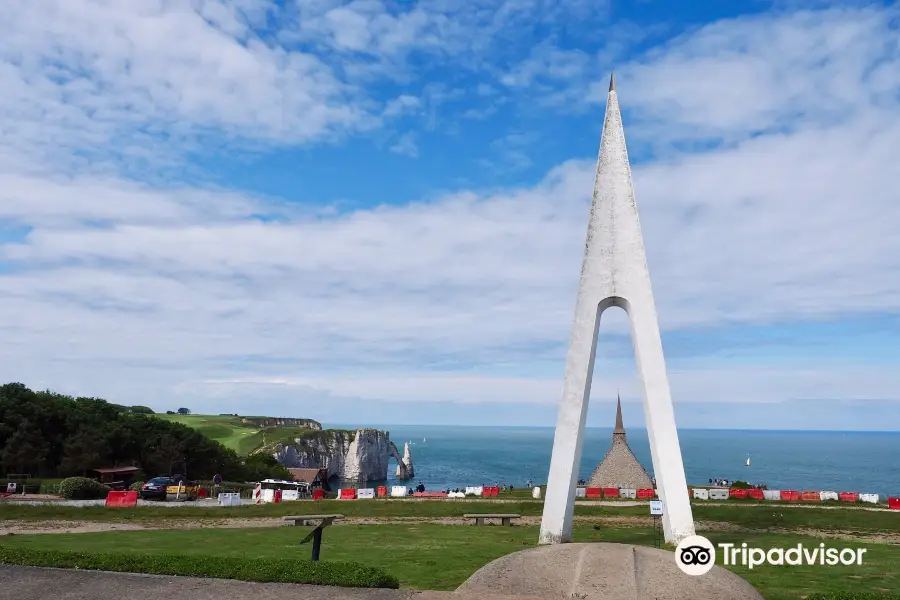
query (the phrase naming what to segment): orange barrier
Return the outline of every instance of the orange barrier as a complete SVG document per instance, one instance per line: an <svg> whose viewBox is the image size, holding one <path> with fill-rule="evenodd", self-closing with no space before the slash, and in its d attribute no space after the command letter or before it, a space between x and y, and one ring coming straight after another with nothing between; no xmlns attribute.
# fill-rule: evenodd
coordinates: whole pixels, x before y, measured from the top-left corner
<svg viewBox="0 0 900 600"><path fill-rule="evenodd" d="M344 488L340 490L340 494L339 498L342 500L356 499L357 495L356 489L348 488Z"/></svg>
<svg viewBox="0 0 900 600"><path fill-rule="evenodd" d="M896 510L900 510L900 497L893 497L888 499L888 505L890 509Z"/></svg>
<svg viewBox="0 0 900 600"><path fill-rule="evenodd" d="M636 497L639 499L652 499L655 495L654 491L651 487L646 489L640 489L636 490Z"/></svg>
<svg viewBox="0 0 900 600"><path fill-rule="evenodd" d="M378 498L387 496L387 487L385 486L380 486L376 488L376 492Z"/></svg>
<svg viewBox="0 0 900 600"><path fill-rule="evenodd" d="M448 496L446 492L414 492L413 496L416 497L440 498L444 498Z"/></svg>
<svg viewBox="0 0 900 600"><path fill-rule="evenodd" d="M748 489L731 488L729 491L729 497L737 499L743 499L748 497L749 491Z"/></svg>
<svg viewBox="0 0 900 600"><path fill-rule="evenodd" d="M749 492L749 497L755 500L764 500L764 495L763 490L759 489L750 489Z"/></svg>
<svg viewBox="0 0 900 600"><path fill-rule="evenodd" d="M855 492L840 492L838 495L840 501L845 502L859 502L859 494Z"/></svg>
<svg viewBox="0 0 900 600"><path fill-rule="evenodd" d="M325 495L324 490L320 489L314 489L313 492L312 499L315 500L320 500L324 499Z"/></svg>
<svg viewBox="0 0 900 600"><path fill-rule="evenodd" d="M107 496L105 503L105 506L110 507L135 507L137 504L138 492L134 491L110 491Z"/></svg>
<svg viewBox="0 0 900 600"><path fill-rule="evenodd" d="M603 488L602 492L604 498L619 498L619 490L616 488Z"/></svg>
<svg viewBox="0 0 900 600"><path fill-rule="evenodd" d="M602 498L602 488L592 488L588 487L590 488L586 488L586 497L591 498Z"/></svg>
<svg viewBox="0 0 900 600"><path fill-rule="evenodd" d="M821 501L821 497L819 492L811 491L803 491L800 495L800 499L804 501Z"/></svg>
<svg viewBox="0 0 900 600"><path fill-rule="evenodd" d="M786 490L781 490L781 500L795 501L800 499L800 495L798 491Z"/></svg>
<svg viewBox="0 0 900 600"><path fill-rule="evenodd" d="M482 497L495 497L499 496L500 490L499 486L483 486Z"/></svg>

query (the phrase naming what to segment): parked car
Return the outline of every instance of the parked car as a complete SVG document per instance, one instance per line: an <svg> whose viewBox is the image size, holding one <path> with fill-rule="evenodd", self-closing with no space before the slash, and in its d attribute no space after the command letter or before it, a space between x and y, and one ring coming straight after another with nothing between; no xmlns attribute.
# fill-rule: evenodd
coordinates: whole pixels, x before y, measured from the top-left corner
<svg viewBox="0 0 900 600"><path fill-rule="evenodd" d="M170 485L177 485L173 479L169 477L157 477L149 480L142 486L139 495L142 500L160 500L165 501L167 496L167 491Z"/></svg>
<svg viewBox="0 0 900 600"><path fill-rule="evenodd" d="M170 481L167 488L167 495L174 497L179 496L184 499L192 501L197 499L199 494L199 483L186 480L180 477L168 478Z"/></svg>

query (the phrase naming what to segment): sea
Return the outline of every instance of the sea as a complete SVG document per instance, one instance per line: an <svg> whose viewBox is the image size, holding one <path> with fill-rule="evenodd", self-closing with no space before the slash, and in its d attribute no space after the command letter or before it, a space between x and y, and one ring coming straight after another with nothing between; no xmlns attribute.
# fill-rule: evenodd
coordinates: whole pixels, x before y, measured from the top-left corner
<svg viewBox="0 0 900 600"><path fill-rule="evenodd" d="M690 485L706 485L709 479L740 480L774 489L846 491L900 496L900 432L772 431L679 429L679 437L687 480ZM405 442L409 442L415 475L412 481L397 481L393 474L397 466L391 461L387 482L370 482L369 485L423 485L431 491L497 484L523 488L530 479L536 484L546 483L555 432L552 427L383 426L402 455ZM604 456L612 441L612 428L586 428L579 478L587 479ZM648 436L645 429L628 429L627 436L629 446L648 472L653 475Z"/></svg>

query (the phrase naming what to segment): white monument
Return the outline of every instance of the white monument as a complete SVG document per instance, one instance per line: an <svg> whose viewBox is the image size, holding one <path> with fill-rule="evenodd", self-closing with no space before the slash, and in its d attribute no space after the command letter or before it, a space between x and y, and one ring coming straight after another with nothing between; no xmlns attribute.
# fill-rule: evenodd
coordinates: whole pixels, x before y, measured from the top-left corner
<svg viewBox="0 0 900 600"><path fill-rule="evenodd" d="M564 387L558 417L540 533L540 544L562 543L571 541L574 505L600 318L604 310L612 306L622 307L628 313L638 373L644 387L644 408L658 493L664 507L663 524L666 543L677 543L695 532L665 365L659 328L634 194L620 111L613 77L610 82L606 113L598 161L573 329L567 359Z"/></svg>

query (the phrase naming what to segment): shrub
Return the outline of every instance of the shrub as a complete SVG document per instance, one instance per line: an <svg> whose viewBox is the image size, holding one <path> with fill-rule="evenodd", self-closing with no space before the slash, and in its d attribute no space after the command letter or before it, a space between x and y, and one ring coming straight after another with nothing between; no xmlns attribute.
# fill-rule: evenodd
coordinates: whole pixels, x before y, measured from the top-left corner
<svg viewBox="0 0 900 600"><path fill-rule="evenodd" d="M131 491L140 491L145 482L141 481L136 481L129 486L128 490Z"/></svg>
<svg viewBox="0 0 900 600"><path fill-rule="evenodd" d="M740 489L751 489L755 487L746 482L742 481L735 481L729 483L729 488Z"/></svg>
<svg viewBox="0 0 900 600"><path fill-rule="evenodd" d="M349 562L315 562L293 558L252 558L241 556L224 556L157 554L149 555L129 553L111 554L34 549L25 547L0 546L0 564L81 569L152 574L232 579L259 582L277 582L364 588L384 588L399 589L398 579L380 569Z"/></svg>
<svg viewBox="0 0 900 600"><path fill-rule="evenodd" d="M75 500L88 500L105 498L110 490L108 486L102 484L95 480L83 477L72 477L63 480L60 484L59 489L59 495L66 499Z"/></svg>

